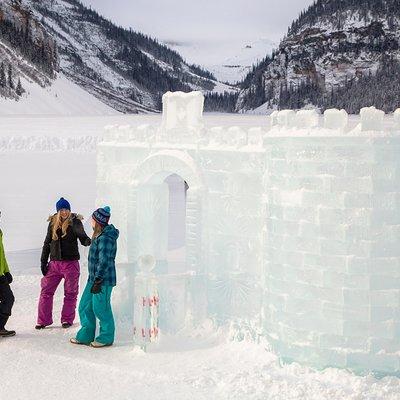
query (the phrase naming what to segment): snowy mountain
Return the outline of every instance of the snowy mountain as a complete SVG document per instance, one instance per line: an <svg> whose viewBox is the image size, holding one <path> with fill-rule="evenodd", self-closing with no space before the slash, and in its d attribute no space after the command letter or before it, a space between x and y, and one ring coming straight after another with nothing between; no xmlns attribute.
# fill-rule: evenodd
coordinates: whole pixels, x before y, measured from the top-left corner
<svg viewBox="0 0 400 400"><path fill-rule="evenodd" d="M196 67L187 65L179 54L145 35L118 27L92 10L85 7L77 0L25 0L25 3L33 9L34 13L57 41L60 55L60 69L67 77L107 104L120 111L126 112L145 111L160 109L162 93L168 90L213 90L212 75Z"/></svg>
<svg viewBox="0 0 400 400"><path fill-rule="evenodd" d="M22 7L20 1L3 0L0 4L0 91L1 97L17 100L22 96L25 90L24 86L22 82L29 84L33 83L40 87L44 88L51 85L52 79L54 79L59 68L59 61L56 43L43 26L26 8Z"/></svg>
<svg viewBox="0 0 400 400"><path fill-rule="evenodd" d="M236 106L238 112L257 108L264 104L264 108L301 108L305 106L316 106L321 108L334 107L344 108L349 112L358 112L361 107L372 104L389 112L400 105L400 0L316 0L289 28L288 33L272 56L267 56L245 79Z"/></svg>
<svg viewBox="0 0 400 400"><path fill-rule="evenodd" d="M45 103L54 96L63 95L56 90L49 97L47 92L38 90L32 83L38 83L41 88L50 87L55 79L59 80L58 89L66 85L65 79L70 81L69 89L83 89L109 107L122 112L145 112L159 110L161 106L161 95L167 90L197 90L222 92L226 86L216 81L212 74L197 66L187 64L177 52L140 33L118 27L76 0L2 0L0 8L0 61L4 62L5 80L11 75L15 81L12 88L6 88L7 97L16 99L29 97L32 91L41 93L35 102L41 102L44 95ZM21 78L23 89L19 88L20 94L15 93L18 83ZM2 68L0 63L0 88L2 80ZM9 65L12 71L8 71Z"/></svg>
<svg viewBox="0 0 400 400"><path fill-rule="evenodd" d="M251 71L252 67L264 58L266 54L271 54L276 45L274 42L266 38L262 38L255 40L241 40L233 39L228 41L220 40L211 40L200 42L187 42L169 41L164 43L174 49L185 58L184 59L192 63L202 66L212 73L219 81L234 84L243 80L247 74Z"/></svg>

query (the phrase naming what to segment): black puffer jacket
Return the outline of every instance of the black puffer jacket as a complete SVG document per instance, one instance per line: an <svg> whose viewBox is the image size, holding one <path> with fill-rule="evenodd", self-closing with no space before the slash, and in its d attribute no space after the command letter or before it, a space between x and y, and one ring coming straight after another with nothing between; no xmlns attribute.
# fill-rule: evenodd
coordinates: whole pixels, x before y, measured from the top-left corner
<svg viewBox="0 0 400 400"><path fill-rule="evenodd" d="M42 267L48 264L49 255L51 261L58 261L67 260L65 261L79 260L80 258L78 246L78 238L83 246L90 246L91 240L85 232L82 222L83 216L76 214L70 214L70 223L67 229L66 235L62 237L61 229L57 230L58 240L52 240L52 230L51 217L49 218L50 222L48 228L42 251L41 262Z"/></svg>

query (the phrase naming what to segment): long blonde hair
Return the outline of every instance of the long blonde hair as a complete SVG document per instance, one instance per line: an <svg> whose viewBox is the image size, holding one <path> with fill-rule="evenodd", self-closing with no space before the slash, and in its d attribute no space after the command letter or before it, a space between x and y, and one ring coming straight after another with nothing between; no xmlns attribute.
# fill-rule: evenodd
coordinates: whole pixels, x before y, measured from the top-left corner
<svg viewBox="0 0 400 400"><path fill-rule="evenodd" d="M61 229L62 233L62 237L66 237L68 227L71 223L71 212L69 211L68 217L64 220L63 221L61 217L61 213L60 211L51 217L52 235L52 239L54 240L58 240L59 238L57 232L58 229Z"/></svg>
<svg viewBox="0 0 400 400"><path fill-rule="evenodd" d="M95 221L94 232L93 230L92 240L96 239L99 235L100 236L104 229L104 226L100 225L97 221L93 220Z"/></svg>

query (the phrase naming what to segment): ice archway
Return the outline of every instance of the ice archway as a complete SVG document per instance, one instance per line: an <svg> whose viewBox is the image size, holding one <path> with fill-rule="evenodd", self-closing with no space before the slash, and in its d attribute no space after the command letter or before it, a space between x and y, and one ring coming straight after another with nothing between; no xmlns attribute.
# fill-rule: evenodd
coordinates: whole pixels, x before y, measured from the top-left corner
<svg viewBox="0 0 400 400"><path fill-rule="evenodd" d="M201 226L202 220L201 207L204 196L204 183L194 160L188 155L181 151L175 150L164 150L156 153L145 159L136 170L130 192L128 209L130 210L128 217L130 223L128 232L136 232L128 237L128 246L129 252L128 261L134 263L144 250L140 248L140 240L138 240L138 234L141 230L138 213L140 209L139 201L141 195L146 197L145 203L153 207L161 206L165 207L168 201L164 202L157 200L157 196L167 196L167 188L164 180L174 173L187 183L188 187L186 201L186 260L187 268L199 273L203 271L201 241ZM162 257L166 258L165 240L161 240L165 248L157 250L157 257L162 252ZM162 230L166 230L165 213L160 217L160 222L164 219ZM164 231L162 235L166 239L168 234Z"/></svg>

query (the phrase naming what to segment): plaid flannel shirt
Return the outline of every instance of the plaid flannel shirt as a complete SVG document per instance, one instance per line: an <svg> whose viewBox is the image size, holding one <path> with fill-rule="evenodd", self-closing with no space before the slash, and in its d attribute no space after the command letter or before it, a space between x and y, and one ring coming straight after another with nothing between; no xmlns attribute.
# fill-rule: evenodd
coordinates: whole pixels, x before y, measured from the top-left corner
<svg viewBox="0 0 400 400"><path fill-rule="evenodd" d="M93 283L97 279L101 279L104 286L116 286L116 275L115 260L117 249L117 240L120 232L112 225L107 225L99 236L92 241L89 252L88 261L89 275L88 280Z"/></svg>

